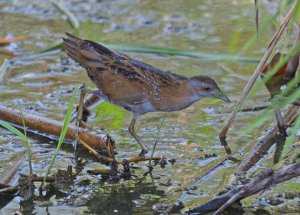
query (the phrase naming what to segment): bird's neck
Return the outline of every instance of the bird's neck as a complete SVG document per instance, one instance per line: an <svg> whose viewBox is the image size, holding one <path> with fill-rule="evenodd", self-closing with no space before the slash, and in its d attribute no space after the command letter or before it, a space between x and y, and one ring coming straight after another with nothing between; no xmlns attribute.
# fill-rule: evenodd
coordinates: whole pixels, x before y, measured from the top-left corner
<svg viewBox="0 0 300 215"><path fill-rule="evenodd" d="M192 104L206 96L203 96L198 94L194 91L191 88L188 84L189 83L184 83L179 89L177 92L178 93L174 98L174 104L176 100L178 100L177 104L177 108L176 109L180 110L186 108Z"/></svg>

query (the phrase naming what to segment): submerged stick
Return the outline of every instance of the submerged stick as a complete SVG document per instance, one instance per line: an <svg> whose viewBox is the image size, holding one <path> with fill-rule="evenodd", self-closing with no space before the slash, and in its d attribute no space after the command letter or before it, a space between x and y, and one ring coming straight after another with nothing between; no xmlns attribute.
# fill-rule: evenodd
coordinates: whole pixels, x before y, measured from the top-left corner
<svg viewBox="0 0 300 215"><path fill-rule="evenodd" d="M16 175L20 167L23 163L25 159L25 155L26 151L24 150L19 153L17 153L16 158L12 159L14 160L12 165L11 165L9 169L5 169L1 175L0 176L0 184L5 184L10 185L8 184L13 184L12 180Z"/></svg>
<svg viewBox="0 0 300 215"><path fill-rule="evenodd" d="M273 51L283 34L283 33L288 26L288 24L291 18L295 8L295 3L291 8L275 34L271 40L262 58L255 71L252 75L249 81L244 88L242 93L237 102L237 103L225 124L219 136L221 140L225 139L227 133L229 128L237 114L243 103L246 97L252 88L255 82L262 71L269 57Z"/></svg>
<svg viewBox="0 0 300 215"><path fill-rule="evenodd" d="M230 205L235 202L242 199L257 193L268 188L272 186L291 179L300 176L300 163L296 163L282 168L278 170L268 169L263 170L255 175L251 182L247 184L237 188L233 188L233 189L226 193L216 197L212 200L202 205L196 207L188 211L187 210L187 214L201 214L206 213L210 211L218 209L215 213L216 215L219 214Z"/></svg>
<svg viewBox="0 0 300 215"><path fill-rule="evenodd" d="M27 113L23 113L24 121L26 125L31 131L45 134L49 134L59 136L63 127L63 123L58 121L39 116ZM111 141L111 138L106 134L97 133L86 129L79 129L79 132L77 138L86 142L91 148L100 149L106 149L107 143ZM0 105L0 119L19 126L22 126L22 119L20 114L18 110ZM73 126L69 126L66 137L71 140L76 140L76 128Z"/></svg>

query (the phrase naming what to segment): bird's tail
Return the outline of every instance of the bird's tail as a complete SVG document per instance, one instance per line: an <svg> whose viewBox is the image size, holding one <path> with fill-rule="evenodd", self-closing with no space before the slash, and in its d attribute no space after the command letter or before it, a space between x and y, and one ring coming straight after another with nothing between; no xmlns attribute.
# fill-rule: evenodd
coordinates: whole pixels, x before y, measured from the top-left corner
<svg viewBox="0 0 300 215"><path fill-rule="evenodd" d="M100 44L88 40L84 40L73 35L69 33L66 33L67 38L63 38L65 51L66 51L67 55L80 64L86 68L90 68L97 67L101 65L103 60L104 60L108 57L114 55L113 51L105 47Z"/></svg>
<svg viewBox="0 0 300 215"><path fill-rule="evenodd" d="M66 33L67 38L63 38L64 49L65 49L67 55L77 62L80 63L81 63L78 51L79 53L80 48L84 42L83 40L69 33Z"/></svg>

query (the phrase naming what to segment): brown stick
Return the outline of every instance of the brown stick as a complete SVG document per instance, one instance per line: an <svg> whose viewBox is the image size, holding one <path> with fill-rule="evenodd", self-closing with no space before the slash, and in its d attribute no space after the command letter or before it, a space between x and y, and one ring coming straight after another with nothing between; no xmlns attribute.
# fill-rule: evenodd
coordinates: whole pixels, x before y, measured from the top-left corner
<svg viewBox="0 0 300 215"><path fill-rule="evenodd" d="M51 134L54 135L59 136L63 127L63 123L58 121L35 115L27 113L23 113L23 115L26 127L33 131L37 131L41 133ZM106 149L107 144L110 140L109 136L105 134L100 134L93 131L90 131L86 129L79 129L78 139L85 141L90 147L97 149ZM18 110L0 105L0 119L16 125L22 126L22 120L20 114ZM74 126L70 126L67 132L66 137L71 140L76 140L76 129Z"/></svg>
<svg viewBox="0 0 300 215"><path fill-rule="evenodd" d="M91 153L97 158L101 161L104 162L112 162L113 160L114 159L104 156L100 155L97 151L88 144L85 141L78 138L76 138L78 142L80 142L82 146L83 146L87 149L88 149L90 153Z"/></svg>
<svg viewBox="0 0 300 215"><path fill-rule="evenodd" d="M195 207L187 212L189 214L200 214L209 212L209 211L218 209L215 214L219 214L226 208L231 204L237 201L257 193L268 188L273 185L278 184L287 180L300 176L300 163L296 163L282 168L276 171L271 169L267 169L263 170L256 175L251 182L247 184L237 188L236 187L226 193L216 197L212 201L208 202L203 205Z"/></svg>
<svg viewBox="0 0 300 215"><path fill-rule="evenodd" d="M277 136L278 132L278 128L277 124L273 124L273 125L265 135L261 138L258 141L251 149L244 159L243 160L238 167L235 174L239 174L249 169L260 160L275 142L274 139ZM284 121L286 126L289 126L295 119L300 108L297 106L293 106L289 108L288 109L284 117Z"/></svg>
<svg viewBox="0 0 300 215"><path fill-rule="evenodd" d="M252 75L249 81L244 88L242 93L238 100L236 105L234 109L230 115L221 132L219 136L221 140L224 139L228 130L240 108L242 104L249 92L253 86L256 80L263 69L268 59L276 45L279 41L284 32L287 27L295 8L296 3L295 5L294 3L293 5L286 16L284 20L270 42L265 53L264 54L260 62L255 71Z"/></svg>

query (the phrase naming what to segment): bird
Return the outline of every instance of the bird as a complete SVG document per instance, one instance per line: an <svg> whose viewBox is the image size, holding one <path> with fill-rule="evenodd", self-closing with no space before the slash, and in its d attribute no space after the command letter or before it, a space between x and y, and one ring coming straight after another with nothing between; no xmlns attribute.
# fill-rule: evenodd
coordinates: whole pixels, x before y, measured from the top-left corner
<svg viewBox="0 0 300 215"><path fill-rule="evenodd" d="M214 79L203 75L188 77L160 69L132 58L124 54L108 48L101 44L88 40L83 39L66 32L66 38L63 38L64 49L67 55L81 66L85 68L88 76L98 89L91 93L102 99L132 112L133 116L128 128L129 132L142 149L140 155L145 155L148 151L147 147L143 144L140 138L135 131L135 125L136 121L141 115L151 112L170 112L184 109L201 99L207 97L212 97L217 98L229 103L229 99L220 89Z"/></svg>

